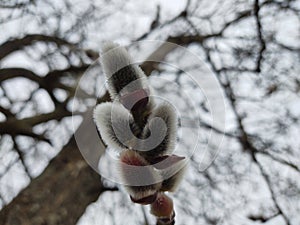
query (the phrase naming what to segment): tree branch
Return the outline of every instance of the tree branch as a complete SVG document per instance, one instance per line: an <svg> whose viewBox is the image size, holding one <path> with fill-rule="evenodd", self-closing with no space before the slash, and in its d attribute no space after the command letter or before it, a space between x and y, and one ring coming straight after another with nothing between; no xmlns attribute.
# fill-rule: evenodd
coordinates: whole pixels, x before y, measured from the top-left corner
<svg viewBox="0 0 300 225"><path fill-rule="evenodd" d="M256 64L256 70L259 74L261 71L261 65L263 57L263 54L266 48L266 44L263 38L262 31L262 26L260 20L259 12L260 8L259 4L259 0L255 0L254 7L254 11L257 27L257 28L258 37L260 45L260 49L258 53L258 58Z"/></svg>
<svg viewBox="0 0 300 225"><path fill-rule="evenodd" d="M20 50L25 47L33 44L40 41L43 42L51 42L56 44L59 46L65 45L71 48L76 48L76 45L58 37L45 35L41 34L29 34L24 37L23 38L10 40L0 45L0 60L12 53L12 52Z"/></svg>
<svg viewBox="0 0 300 225"><path fill-rule="evenodd" d="M42 82L42 78L30 70L22 68L4 68L0 69L0 84L4 81L6 80L15 78L20 77L26 78L39 84L40 83Z"/></svg>

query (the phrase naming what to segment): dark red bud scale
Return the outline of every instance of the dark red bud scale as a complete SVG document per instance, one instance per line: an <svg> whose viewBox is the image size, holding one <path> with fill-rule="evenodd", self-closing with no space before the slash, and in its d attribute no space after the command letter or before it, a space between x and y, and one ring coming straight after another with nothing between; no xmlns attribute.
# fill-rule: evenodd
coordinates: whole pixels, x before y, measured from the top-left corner
<svg viewBox="0 0 300 225"><path fill-rule="evenodd" d="M130 196L132 202L139 204L145 205L152 204L157 198L157 191L155 194L139 199L133 198L135 197Z"/></svg>
<svg viewBox="0 0 300 225"><path fill-rule="evenodd" d="M137 153L133 151L129 150L122 152L120 159L121 161L122 162L128 165L137 166L144 166L148 165L147 161Z"/></svg>
<svg viewBox="0 0 300 225"><path fill-rule="evenodd" d="M161 219L170 220L172 220L174 217L173 203L172 199L167 196L166 194L162 193L158 193L157 197L155 202L151 204L151 213L157 217Z"/></svg>
<svg viewBox="0 0 300 225"><path fill-rule="evenodd" d="M148 104L149 100L149 91L148 91L144 89L141 89L125 94L120 97L120 101L123 106L129 110L134 111L136 111L143 108Z"/></svg>

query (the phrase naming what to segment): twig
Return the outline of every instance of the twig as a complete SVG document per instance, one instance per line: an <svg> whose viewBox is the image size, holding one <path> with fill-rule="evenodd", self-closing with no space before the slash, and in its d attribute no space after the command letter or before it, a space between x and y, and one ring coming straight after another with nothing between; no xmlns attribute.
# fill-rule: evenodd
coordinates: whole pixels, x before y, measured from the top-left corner
<svg viewBox="0 0 300 225"><path fill-rule="evenodd" d="M16 151L23 166L25 171L28 176L31 181L32 179L32 177L30 172L27 166L25 161L24 156L17 143L14 136L13 138L12 136L14 149Z"/></svg>
<svg viewBox="0 0 300 225"><path fill-rule="evenodd" d="M144 225L150 225L150 224L147 217L145 210L146 209L142 206L141 205L142 214L143 212L144 221Z"/></svg>
<svg viewBox="0 0 300 225"><path fill-rule="evenodd" d="M255 0L254 7L254 11L257 27L258 38L260 43L260 48L258 57L256 65L256 70L258 73L261 72L261 65L263 57L263 54L266 48L266 44L263 38L262 31L262 26L260 21L259 12L260 8L259 4L259 0Z"/></svg>

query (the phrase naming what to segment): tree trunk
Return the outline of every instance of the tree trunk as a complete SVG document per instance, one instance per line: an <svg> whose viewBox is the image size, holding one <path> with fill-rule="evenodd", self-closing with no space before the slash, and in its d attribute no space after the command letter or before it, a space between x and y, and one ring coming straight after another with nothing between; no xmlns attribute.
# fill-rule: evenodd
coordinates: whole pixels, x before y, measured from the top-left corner
<svg viewBox="0 0 300 225"><path fill-rule="evenodd" d="M43 173L32 181L17 197L0 211L0 225L42 225L75 224L84 212L86 208L91 202L95 201L104 190L99 176L86 162L79 151L74 135L62 150L50 163ZM91 111L89 111L84 121L78 130L88 144L86 145L87 149L91 146L99 146L100 151L96 152L98 159L105 148L100 142L100 138L91 137L91 135L97 135L97 133L91 134L91 132L87 132L87 126L94 126L92 120Z"/></svg>

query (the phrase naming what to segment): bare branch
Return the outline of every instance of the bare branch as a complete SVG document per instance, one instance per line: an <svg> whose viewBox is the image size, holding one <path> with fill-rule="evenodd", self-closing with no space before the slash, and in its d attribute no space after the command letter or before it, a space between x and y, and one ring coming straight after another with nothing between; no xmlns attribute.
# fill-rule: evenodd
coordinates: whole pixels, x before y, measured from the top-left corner
<svg viewBox="0 0 300 225"><path fill-rule="evenodd" d="M50 144L51 144L50 140L45 137L42 135L37 134L32 131L32 127L25 123L23 123L17 120L6 120L8 121L0 122L0 135L7 134L8 134L14 137L20 135L31 137L37 140L46 142Z"/></svg>
<svg viewBox="0 0 300 225"><path fill-rule="evenodd" d="M4 114L7 118L11 118L15 116L11 111L5 108L0 105L0 112Z"/></svg>
<svg viewBox="0 0 300 225"><path fill-rule="evenodd" d="M287 225L291 225L290 221L288 217L283 211L277 200L276 195L273 189L271 181L268 174L265 171L263 167L259 161L257 159L256 154L252 154L253 161L254 161L259 168L263 177L265 180L267 184L269 191L270 189L272 199L280 215L282 215L282 216L285 221Z"/></svg>
<svg viewBox="0 0 300 225"><path fill-rule="evenodd" d="M37 83L41 83L42 79L41 77L37 75L33 72L30 70L22 68L3 68L1 69L0 70L0 84L4 81L10 79L12 79L18 77L23 77L28 79Z"/></svg>
<svg viewBox="0 0 300 225"><path fill-rule="evenodd" d="M23 153L20 149L17 142L16 143L15 137L11 138L13 139L14 149L17 153L22 164L26 173L30 179L31 181L32 177L30 171L29 171L25 161Z"/></svg>
<svg viewBox="0 0 300 225"><path fill-rule="evenodd" d="M258 38L259 40L260 45L260 49L258 53L258 56L256 64L256 71L259 73L261 70L261 65L263 57L263 54L266 48L266 44L263 38L262 31L262 26L260 20L259 12L260 8L259 4L259 0L255 0L254 7L254 11L257 27Z"/></svg>
<svg viewBox="0 0 300 225"><path fill-rule="evenodd" d="M71 48L76 48L76 45L58 37L45 35L41 34L30 34L22 38L10 40L0 45L0 60L2 60L2 59L10 54L15 51L20 50L25 47L33 44L37 42L51 42L56 44L59 46L65 45Z"/></svg>

